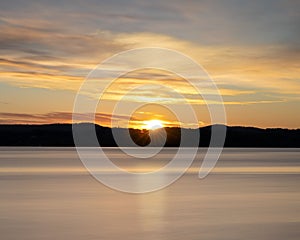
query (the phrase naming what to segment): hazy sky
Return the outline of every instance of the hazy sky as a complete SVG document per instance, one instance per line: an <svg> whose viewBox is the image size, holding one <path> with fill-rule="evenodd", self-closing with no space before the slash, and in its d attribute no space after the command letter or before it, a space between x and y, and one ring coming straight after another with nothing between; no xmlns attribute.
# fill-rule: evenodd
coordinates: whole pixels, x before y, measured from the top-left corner
<svg viewBox="0 0 300 240"><path fill-rule="evenodd" d="M266 127L281 127L296 128L300 127L300 50L299 42L300 36L300 2L296 0L234 0L176 1L116 0L98 1L94 0L80 1L31 1L0 1L0 63L1 67L0 84L0 123L37 123L70 122L72 113L74 98L81 84L89 72L103 60L121 51L139 47L164 47L179 51L191 57L204 67L216 83L223 97L229 125L240 125ZM126 93L129 83L151 82L158 80L181 92L196 110L201 126L211 123L204 102L195 95L185 81L169 73L142 71L122 77L108 92L104 101L106 106L97 112L98 123L107 125L110 121L110 115L112 107L122 94ZM171 124L176 124L176 119L162 109L151 107L136 113L134 118L143 120L154 116ZM149 90L142 93L145 98L157 102L164 96L164 92ZM170 104L181 108L183 104L175 100ZM123 116L116 116L121 122ZM135 101L134 94L130 101Z"/></svg>

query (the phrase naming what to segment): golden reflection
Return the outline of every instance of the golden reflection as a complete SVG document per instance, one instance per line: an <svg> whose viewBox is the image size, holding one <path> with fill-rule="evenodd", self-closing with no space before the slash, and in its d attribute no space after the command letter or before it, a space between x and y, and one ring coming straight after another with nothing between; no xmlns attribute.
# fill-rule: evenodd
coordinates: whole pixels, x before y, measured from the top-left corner
<svg viewBox="0 0 300 240"><path fill-rule="evenodd" d="M219 174L217 173L232 174L286 174L300 174L300 167L294 166L291 167L287 166L278 166L268 167L258 166L256 167L215 167L212 171L212 173ZM64 174L88 174L88 170L83 167L71 167L73 168L65 167L2 167L0 170L0 174L17 174L15 173L24 174L54 174L59 173ZM122 167L124 170L136 173L144 173L154 171L163 166L154 165L152 166L144 167L134 166ZM192 174L197 174L200 168L197 167L192 167L188 169L187 173ZM114 174L110 169L101 168L94 170L100 173L102 172ZM168 173L174 173L183 169L174 168L169 170L168 169ZM142 179L139 183L142 188L143 184ZM163 179L157 179L157 181L163 181Z"/></svg>
<svg viewBox="0 0 300 240"><path fill-rule="evenodd" d="M166 198L165 193L166 195L166 190L159 191L146 194L139 195L138 208L140 222L142 227L143 231L150 234L145 234L145 239L165 239L162 234L165 230L166 218ZM138 183L142 190L144 185L147 185L147 182L145 182L145 178L141 177ZM159 176L156 181L160 182L164 180L164 176Z"/></svg>

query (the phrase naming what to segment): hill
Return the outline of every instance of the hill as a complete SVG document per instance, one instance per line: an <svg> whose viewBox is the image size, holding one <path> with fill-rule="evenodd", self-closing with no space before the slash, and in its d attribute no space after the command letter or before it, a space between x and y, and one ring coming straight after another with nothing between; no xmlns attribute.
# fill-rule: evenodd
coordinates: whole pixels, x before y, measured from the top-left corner
<svg viewBox="0 0 300 240"><path fill-rule="evenodd" d="M74 146L72 131L72 124L50 124L46 125L0 125L0 146L61 146L63 147ZM230 127L227 128L225 147L280 147L284 148L289 147L300 148L300 129L291 130L289 129L263 129L251 127ZM208 147L210 139L211 126L195 129L165 128L167 134L166 147L175 147L179 145L180 141L180 132L185 130L185 134L192 134L193 131L200 131L200 147ZM117 146L112 134L112 128L94 125L100 146L111 147ZM144 146L150 143L149 132L148 130L129 129L130 134L135 143L139 145ZM122 137L128 129L122 128L117 128L116 130ZM90 123L83 123L78 125L83 129ZM189 146L191 143L185 143L184 146ZM84 146L94 146L88 143ZM125 144L124 145L129 146L129 144Z"/></svg>

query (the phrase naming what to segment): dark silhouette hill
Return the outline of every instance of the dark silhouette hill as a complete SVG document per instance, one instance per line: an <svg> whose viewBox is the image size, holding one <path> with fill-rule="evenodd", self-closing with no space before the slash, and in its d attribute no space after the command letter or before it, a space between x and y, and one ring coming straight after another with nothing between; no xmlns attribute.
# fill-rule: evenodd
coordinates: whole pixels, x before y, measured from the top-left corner
<svg viewBox="0 0 300 240"><path fill-rule="evenodd" d="M0 146L60 146L69 147L74 146L72 131L72 124L50 124L46 125L0 125ZM300 148L300 129L295 129L295 130L275 128L269 129L263 129L251 127L227 127L227 132L225 144L225 147L273 147L284 148L289 147ZM180 135L181 131L185 131L185 134L192 134L192 131L200 131L200 147L208 147L211 133L211 126L195 129L165 128L167 135L165 146L168 147L177 147L180 143ZM92 124L95 128L98 139L100 145L106 147L112 147L117 146L112 134L112 128ZM147 130L129 129L132 140L137 144L144 147L150 143L149 131ZM128 129L122 128L116 128L115 130L121 136L127 133ZM90 123L76 124L83 129ZM184 146L189 146L191 143L185 143ZM88 143L84 146L94 146Z"/></svg>

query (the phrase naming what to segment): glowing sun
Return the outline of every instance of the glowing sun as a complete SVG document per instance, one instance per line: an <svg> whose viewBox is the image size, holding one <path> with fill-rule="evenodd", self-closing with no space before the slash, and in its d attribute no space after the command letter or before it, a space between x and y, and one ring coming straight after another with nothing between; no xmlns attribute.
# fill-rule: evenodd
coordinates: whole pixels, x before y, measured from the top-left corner
<svg viewBox="0 0 300 240"><path fill-rule="evenodd" d="M147 121L144 121L144 125L145 123L144 127L149 130L153 130L158 129L163 127L163 125L162 121L158 120L151 120Z"/></svg>

